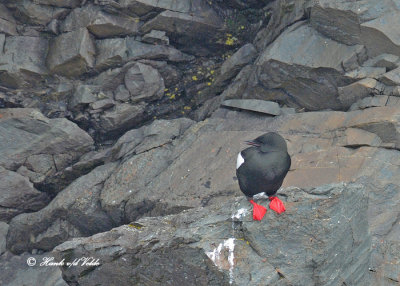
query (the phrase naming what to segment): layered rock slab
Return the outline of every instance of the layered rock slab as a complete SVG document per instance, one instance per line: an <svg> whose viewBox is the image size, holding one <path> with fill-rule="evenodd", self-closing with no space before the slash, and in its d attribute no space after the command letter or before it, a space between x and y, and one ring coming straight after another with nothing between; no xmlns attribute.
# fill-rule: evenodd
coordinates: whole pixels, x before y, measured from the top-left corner
<svg viewBox="0 0 400 286"><path fill-rule="evenodd" d="M42 208L48 203L49 199L48 195L40 192L33 187L33 185L28 178L24 177L17 173L7 170L0 166L0 179L2 183L0 187L0 220L7 222L13 217L21 213L37 211Z"/></svg>
<svg viewBox="0 0 400 286"><path fill-rule="evenodd" d="M2 155L0 158L0 165L6 168L15 170L23 164L31 155L46 154L56 156L67 155L71 155L73 160L90 150L93 145L93 140L86 132L81 129L74 123L64 118L49 119L35 109L25 108L23 109L17 108L11 109L2 109L0 113L1 114L0 123L0 147L2 151ZM66 167L61 164L59 168Z"/></svg>
<svg viewBox="0 0 400 286"><path fill-rule="evenodd" d="M399 19L400 8L395 1L388 0L377 2L370 0L359 2L333 1L321 0L311 7L310 20L311 25L319 32L339 42L349 45L361 44L366 46L368 54L371 57L385 53L389 53L399 55L400 49L398 38L398 32L395 27L400 24Z"/></svg>
<svg viewBox="0 0 400 286"><path fill-rule="evenodd" d="M337 109L343 109L343 105L338 99L337 87L349 84L355 81L343 75L345 70L350 70L356 68L365 56L365 48L361 45L348 46L324 37L313 29L303 22L298 22L290 27L284 32L269 46L262 52L255 63L244 98L257 98L281 100L299 107L304 107L309 110L317 110L326 108ZM276 93L281 94L277 97Z"/></svg>
<svg viewBox="0 0 400 286"><path fill-rule="evenodd" d="M81 236L85 236L110 229L114 226L109 218L100 208L98 201L103 182L107 179L116 166L111 163L105 165L99 166L90 173L79 178L56 196L46 207L35 213L31 214L22 214L14 218L10 223L10 227L7 238L7 248L16 253L21 253L29 249L51 250L55 246L71 237Z"/></svg>
<svg viewBox="0 0 400 286"><path fill-rule="evenodd" d="M0 165L9 170L16 172L30 184L35 185L29 189L50 193L55 193L59 191L68 184L80 174L78 173L74 176L65 176L66 168L78 160L80 156L89 151L93 148L94 141L85 131L81 129L74 123L64 118L59 118L49 119L37 110L26 108L23 109L17 108L11 109L2 109L0 113L0 146L1 152L0 161ZM24 208L31 211L40 209L32 202L32 207ZM8 181L12 178L11 172L8 177ZM19 178L16 182L22 181ZM26 204L22 202L21 206Z"/></svg>
<svg viewBox="0 0 400 286"><path fill-rule="evenodd" d="M36 0L35 2L39 4L46 5L48 5L60 7L74 8L78 6L78 5L82 3L82 0Z"/></svg>
<svg viewBox="0 0 400 286"><path fill-rule="evenodd" d="M96 56L96 69L101 70L110 67L123 64L129 61L145 59L156 59L167 60L173 62L184 62L192 60L193 57L183 53L176 49L170 46L160 45L153 45L140 42L131 37L124 38L120 38L99 40L96 41L96 47L98 52Z"/></svg>
<svg viewBox="0 0 400 286"><path fill-rule="evenodd" d="M61 29L61 31L66 32L77 30L81 28L86 28L94 35L98 38L105 38L119 36L133 35L138 33L140 26L139 21L135 21L132 17L125 17L117 15L109 14L103 11L98 6L88 5L81 8L77 8L72 11L63 22Z"/></svg>
<svg viewBox="0 0 400 286"><path fill-rule="evenodd" d="M108 230L126 220L124 213L113 211L103 201L109 202L114 208L120 208L121 200L124 204L129 197L136 194L130 189L126 189L118 198L109 196L105 198L108 194L103 192L104 184L109 179L111 175L117 173L115 167L126 171L125 164L134 167L129 161L119 164L118 162L104 163L106 155L96 155L92 153L72 167L76 169L83 168L89 164L95 165L100 163L92 162L98 157L102 164L87 174L80 177L59 193L46 207L35 213L22 214L14 218L10 223L11 227L9 233L7 244L11 251L18 253L34 249L50 250L57 245L72 237L85 236ZM193 122L187 119L179 119L170 121L157 121L150 126L146 126L126 133L109 152L116 160L129 158L132 153L144 154L148 159L155 160L151 157L154 152L147 152L153 149L166 155L164 148L157 148L164 145L171 145L172 141L186 130ZM156 176L160 170L147 165L142 167L148 177ZM166 168L160 161L157 168ZM121 181L121 186L125 183Z"/></svg>
<svg viewBox="0 0 400 286"><path fill-rule="evenodd" d="M240 285L257 285L261 284L278 285L294 283L298 285L322 284L327 285L336 285L340 282L355 284L367 281L370 243L366 215L368 199L360 185L348 185L339 184L324 186L310 190L288 189L282 191L288 210L280 216L269 210L262 223L252 221L249 203L243 197L226 200L226 208L213 206L185 211L181 214L163 217L145 218L100 234L87 238L77 238L56 247L54 252L59 259L86 256L98 257L102 264L88 273L85 268L63 268L65 278L71 282L78 282L84 285L95 285L97 277L106 277L123 285L134 283L138 284L155 280L175 284L182 280L199 285L226 285L233 283ZM168 259L169 263L161 265L162 275L159 264ZM178 263L183 266L173 270ZM355 255L358 259L356 263L352 260ZM114 269L120 269L117 276ZM357 201L357 209L352 205Z"/></svg>

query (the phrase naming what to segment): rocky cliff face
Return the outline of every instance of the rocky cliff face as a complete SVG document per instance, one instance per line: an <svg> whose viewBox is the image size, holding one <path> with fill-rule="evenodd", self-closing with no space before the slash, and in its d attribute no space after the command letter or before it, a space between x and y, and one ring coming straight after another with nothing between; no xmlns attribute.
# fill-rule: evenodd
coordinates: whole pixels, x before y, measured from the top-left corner
<svg viewBox="0 0 400 286"><path fill-rule="evenodd" d="M240 0L216 1L194 0L165 1L83 0L0 0L0 247L0 285L142 285L397 285L400 280L400 36L400 4L394 0L376 1ZM277 131L287 140L292 166L279 193L288 210L279 216L269 210L262 222L252 222L250 205L240 192L235 175L236 154L245 147L242 142L269 131ZM55 262L80 262L72 266L39 266L45 257L53 257ZM99 262L92 264L79 261L83 257L92 257ZM26 262L30 256L38 261L30 268Z"/></svg>

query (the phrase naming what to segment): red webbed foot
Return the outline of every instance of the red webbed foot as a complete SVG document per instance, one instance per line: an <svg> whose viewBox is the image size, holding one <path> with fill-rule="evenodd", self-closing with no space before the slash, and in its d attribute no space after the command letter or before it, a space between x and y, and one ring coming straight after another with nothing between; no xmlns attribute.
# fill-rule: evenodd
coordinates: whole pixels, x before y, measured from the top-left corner
<svg viewBox="0 0 400 286"><path fill-rule="evenodd" d="M264 206L259 205L252 200L249 200L249 201L253 206L253 220L256 220L261 221L265 214L267 210Z"/></svg>
<svg viewBox="0 0 400 286"><path fill-rule="evenodd" d="M277 197L269 197L270 203L269 207L273 210L279 214L283 213L286 210L284 205L282 201Z"/></svg>

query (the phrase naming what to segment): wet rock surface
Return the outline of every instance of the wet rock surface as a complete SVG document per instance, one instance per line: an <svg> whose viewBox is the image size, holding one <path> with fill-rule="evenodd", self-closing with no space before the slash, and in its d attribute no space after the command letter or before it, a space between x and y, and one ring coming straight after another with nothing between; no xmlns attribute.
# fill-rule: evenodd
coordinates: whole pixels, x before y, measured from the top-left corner
<svg viewBox="0 0 400 286"><path fill-rule="evenodd" d="M400 278L399 206L400 148L400 5L394 0L338 1L325 0L311 1L214 1L194 0L164 1L137 0L133 1L23 0L0 2L0 243L1 285L207 285L398 285ZM263 222L252 222L250 206L240 192L234 170L237 153L245 147L243 142L269 131L278 132L287 140L292 166L279 193L287 208L286 212L279 216L269 210ZM100 264L69 267L29 267L26 262L30 256L40 261L45 255L68 261L85 256L99 259Z"/></svg>

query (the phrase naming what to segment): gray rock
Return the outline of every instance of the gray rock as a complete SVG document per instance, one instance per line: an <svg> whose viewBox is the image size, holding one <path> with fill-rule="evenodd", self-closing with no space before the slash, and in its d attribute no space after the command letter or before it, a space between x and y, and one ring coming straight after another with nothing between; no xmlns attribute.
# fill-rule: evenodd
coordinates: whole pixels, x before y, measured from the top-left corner
<svg viewBox="0 0 400 286"><path fill-rule="evenodd" d="M139 147L135 147L136 140L129 144L122 153L134 154L127 157L115 173L108 179L102 192L102 205L113 218L117 221L122 217L132 220L148 215L155 216L176 213L188 208L206 205L210 202L217 203L222 203L225 197L232 194L232 188L238 184L232 180L233 174L233 169L222 167L230 164L234 165L235 155L226 156L234 153L233 148L237 148L244 139L244 133L228 131L220 132L200 132L202 125L189 127L184 136L171 144L166 144L135 155ZM237 147L230 145L229 150L225 142L237 142ZM200 153L204 155L199 158Z"/></svg>
<svg viewBox="0 0 400 286"><path fill-rule="evenodd" d="M128 52L126 44L126 39L117 38L113 39L96 40L96 47L97 51L96 60L96 69L101 70L106 68L115 66L120 65L126 61L127 61L127 52Z"/></svg>
<svg viewBox="0 0 400 286"><path fill-rule="evenodd" d="M49 5L59 7L75 8L81 4L82 0L35 0L35 4L36 3L44 5Z"/></svg>
<svg viewBox="0 0 400 286"><path fill-rule="evenodd" d="M5 39L4 47L0 52L0 72L0 80L3 85L14 88L22 87L35 86L48 72L45 63L45 59L48 48L48 40L44 38L23 36L10 36Z"/></svg>
<svg viewBox="0 0 400 286"><path fill-rule="evenodd" d="M67 9L49 6L37 5L37 3L27 0L20 0L16 7L17 11L14 15L22 22L33 24L41 25L45 26L53 19L61 17L67 15L68 11Z"/></svg>
<svg viewBox="0 0 400 286"><path fill-rule="evenodd" d="M90 107L95 110L102 109L107 109L113 107L115 104L115 102L111 99L106 98L108 99L103 99L92 103L91 102Z"/></svg>
<svg viewBox="0 0 400 286"><path fill-rule="evenodd" d="M366 78L346 86L342 87L338 87L338 92L339 96L338 97L342 104L343 108L348 108L354 103L361 99L374 94L382 94L384 89L383 85L374 79L370 78Z"/></svg>
<svg viewBox="0 0 400 286"><path fill-rule="evenodd" d="M112 197L108 190L102 197L102 204L99 203L99 196L102 191L103 182L114 172L115 162L98 167L88 174L81 177L57 195L51 203L39 212L16 217L11 223L8 245L13 252L20 252L35 248L42 249L50 249L59 243L71 237L81 236L107 230L111 224L108 218L115 219L112 224L117 221L124 220L123 216L118 218L106 215L104 211L109 209L103 202L106 195L111 199L110 203L117 208L120 197ZM158 150L165 153L164 146L169 145L193 123L190 119L177 119L170 121L157 121L149 126L145 126L136 131L130 131L121 138L111 152L117 159L125 157L133 152L152 156L152 150ZM104 162L107 156L107 152L102 154L88 154L77 163L73 165L71 173L81 168L86 169L88 165L98 164L96 160ZM146 168L147 176L151 176L156 168L150 171ZM33 235L35 239L24 239L28 233ZM126 194L133 195L127 188ZM122 171L125 166L117 167ZM166 165L160 162L159 166Z"/></svg>
<svg viewBox="0 0 400 286"><path fill-rule="evenodd" d="M141 127L141 128L128 131L122 136L117 141L112 148L112 152L114 155L114 159L118 160L135 154L139 154L157 147L173 142L171 141L183 134L194 122L192 120L185 118L178 118L180 119L168 120L156 120L150 125Z"/></svg>
<svg viewBox="0 0 400 286"><path fill-rule="evenodd" d="M382 142L382 140L375 134L361 129L353 128L347 128L344 133L343 141L340 145L347 147L355 147L366 146L377 147L381 146Z"/></svg>
<svg viewBox="0 0 400 286"><path fill-rule="evenodd" d="M279 106L280 105L275 102L267 101L252 99L230 99L232 100L227 100L223 101L221 105L229 107L237 108L247 110L263 113L276 116L281 114L281 111Z"/></svg>
<svg viewBox="0 0 400 286"><path fill-rule="evenodd" d="M398 262L400 259L399 253L400 251L398 239L394 238L387 241L381 241L372 245L377 248L376 255L371 256L379 261L374 261L375 263L371 265L370 269L371 273L375 273L371 278L371 283L378 285L383 282L391 286L396 286L398 279L398 274L400 271L400 267ZM381 264L378 266L377 264ZM397 232L398 235L398 229ZM384 259L381 258L384 257Z"/></svg>
<svg viewBox="0 0 400 286"><path fill-rule="evenodd" d="M46 154L39 154L35 155L32 155L28 157L24 164L27 167L31 170L35 172L42 173L46 173L50 171L55 168L54 160L52 155Z"/></svg>
<svg viewBox="0 0 400 286"><path fill-rule="evenodd" d="M389 96L381 95L382 96L378 96L366 97L354 103L350 108L350 110L365 109L365 108L376 107L384 106L388 105L389 100Z"/></svg>
<svg viewBox="0 0 400 286"><path fill-rule="evenodd" d="M180 34L189 33L189 31L194 31L197 33L204 33L207 28L216 30L217 26L211 22L213 19L208 20L203 18L191 16L187 14L168 10L162 12L153 19L149 21L143 25L142 30L147 33L153 30L163 30L170 33L178 33ZM176 25L180 23L181 25ZM187 24L183 26L182 24Z"/></svg>
<svg viewBox="0 0 400 286"><path fill-rule="evenodd" d="M203 2L198 0L192 1L188 0L172 1L164 1L142 0L124 0L116 2L111 0L100 0L98 4L108 8L126 11L131 14L145 18L149 16L149 15L153 15L164 10L169 10L178 12L182 13L201 14L205 14L210 13L210 7Z"/></svg>
<svg viewBox="0 0 400 286"><path fill-rule="evenodd" d="M129 229L142 232L145 238L136 240L118 230L104 234L111 241L99 246L96 239L85 241L86 250L67 249L63 257L90 255L94 247L103 264L98 267L77 267L64 269L68 284L143 284L222 285L230 283L238 285L329 285L328 277L338 285L394 285L399 278L399 164L400 135L398 85L394 74L382 75L398 68L399 44L398 28L400 3L392 0L368 0L358 1L324 0L273 1L241 0L213 1L212 5L202 0L157 1L149 0L60 0L10 1L0 0L0 109L0 164L17 178L29 179L35 189L55 194L75 180L84 186L69 197L63 194L51 212L43 209L20 221L15 216L12 234L22 245L14 248L39 253L75 236L87 236L138 219ZM239 209L251 206L244 200L232 198L240 194L234 172L236 153L245 147L242 142L269 131L278 131L286 138L292 158L292 168L285 179L283 194L294 194L285 198L292 221L274 225L276 217L269 210L267 220L250 227L250 215L232 222L230 218ZM352 240L349 224L327 226L327 219L318 230L314 220L334 218L340 213L350 214L349 202L358 210L357 196L331 201L332 205L319 205L311 187L321 190L323 184L342 182L358 182L369 199L366 221L360 221L357 226L368 227L372 235L372 245L367 251ZM72 64L80 81L72 80L65 86L65 78L49 73L44 61L48 52L47 39L53 42L66 26L73 30L84 27L99 38L113 36L96 42L96 52L91 48L92 62L90 67L78 48ZM131 102L124 80L126 75L137 63L157 71L169 93L178 92L175 100L150 96L147 105L139 104L136 109L125 104L119 109L120 102ZM275 117L218 107L226 99L258 99L278 102L292 111ZM37 285L46 283L35 278L48 275L38 271L30 280L25 258L19 263L24 272L12 267L0 275L1 284L22 285L20 278ZM71 117L97 137L96 152L84 132L66 120L58 121L15 108L11 120L9 107L36 106L49 117ZM203 121L196 123L187 119L157 120L152 124L130 131L118 139L122 132L144 124L153 117L180 115L184 105L190 105L191 111L184 109L186 115ZM245 43L253 43L261 54L256 64L239 53L226 58ZM296 232L297 239L313 231L323 242L299 240L293 248L289 234L277 242L271 234ZM115 168L103 176L97 171L79 182L79 177L111 161L117 161ZM190 81L200 67L215 71L210 80L215 79L210 87L200 73L198 82ZM297 255L299 249L306 254L299 257L318 257L314 265L304 258L300 264ZM369 271L352 270L352 266L364 267L370 253ZM275 56L259 64L264 54L273 48ZM231 33L235 39L234 45L225 45L226 33ZM74 50L67 47L55 58L60 59ZM128 246L121 250L119 241L128 237ZM85 86L81 97L74 93L76 87ZM261 257L253 249L263 249L267 254ZM363 274L363 281L347 273ZM151 33L153 26L166 35ZM220 70L227 78L219 83ZM156 41L157 45L146 44L140 41ZM350 112L320 110L345 110L351 105ZM124 119L134 117L138 114L128 125ZM301 187L305 191L293 189L287 186ZM229 261L234 253L233 269ZM71 37L70 44L80 39ZM168 39L173 46L165 46ZM282 229L284 223L291 229ZM359 188L351 183L350 189Z"/></svg>
<svg viewBox="0 0 400 286"><path fill-rule="evenodd" d="M393 89L392 94L392 95L396 96L400 96L400 86L397 86Z"/></svg>
<svg viewBox="0 0 400 286"><path fill-rule="evenodd" d="M337 1L319 0L318 3L308 3L311 8L310 23L317 31L334 40L350 45L360 44L368 46L367 52L370 57L373 57L385 53L400 55L400 48L398 40L398 31L394 28L398 24L398 15L400 12L398 5L391 1L377 2L369 0L358 3L342 1Z"/></svg>
<svg viewBox="0 0 400 286"><path fill-rule="evenodd" d="M90 150L93 145L93 141L91 137L74 123L64 118L48 119L35 109L23 109L15 108L13 109L2 109L2 117L0 121L0 148L2 152L0 159L0 165L11 170L15 170L25 162L27 158L33 155L45 154L54 155L68 154L72 156L73 160Z"/></svg>
<svg viewBox="0 0 400 286"><path fill-rule="evenodd" d="M103 263L89 272L84 268L64 268L63 273L71 282L87 285L95 285L105 275L109 281L118 281L124 285L134 281L138 284L158 281L162 283L187 283L193 285L223 285L231 283L238 285L285 285L291 283L295 285L311 285L321 283L325 285L336 285L343 282L355 285L366 284L371 243L367 225L367 213L368 199L361 185L348 185L339 184L323 186L312 190L289 189L281 191L286 195L287 212L279 216L269 210L261 223L252 221L250 206L244 197L226 200L223 208L217 205L189 210L177 215L143 219L88 238L79 238L64 243L56 247L54 252L58 259L90 256L99 258ZM178 263L182 266L173 271L173 267ZM355 256L360 257L356 262L351 258ZM357 201L357 209L353 206Z"/></svg>
<svg viewBox="0 0 400 286"><path fill-rule="evenodd" d="M101 190L102 183L106 180L115 168L115 163L110 163L96 168L90 173L79 178L56 196L46 207L35 213L23 214L13 218L10 223L9 232L7 239L7 248L16 253L20 253L34 249L50 250L57 245L71 237L84 236L90 235L99 232L108 230L113 226L111 221L101 209L99 203L99 197Z"/></svg>
<svg viewBox="0 0 400 286"><path fill-rule="evenodd" d="M292 157L292 168L285 179L284 186L309 186L310 182L315 186L335 182L361 180L365 190L369 192L368 220L373 237L373 244L377 247L372 249L371 275L375 277L380 284L387 280L383 277L395 277L400 273L400 269L396 263L392 264L386 263L385 252L391 258L398 244L393 238L399 230L398 225L393 223L398 216L398 198L400 191L396 177L398 169L395 163L399 158L399 151L381 148L365 147L359 147L355 145L374 144L377 135L383 142L381 146L387 148L397 148L398 143L398 106L386 106L366 109L362 111L344 112L313 112L299 113L284 118L278 117L270 122L263 120L258 116L235 112L217 113L207 122L211 125L214 120L219 132L220 136L224 136L233 149L232 142L241 141L246 138L253 138L274 126L278 128L278 132L285 135L288 140L289 151ZM332 146L344 143L338 140L341 135L329 132L342 130L350 127L361 129L370 133L362 132L355 137L351 136L354 145L352 149ZM259 133L239 137L234 139L222 131L243 130L252 131L259 130ZM219 175L219 180L230 175ZM218 189L214 184L214 180L210 180L212 186ZM202 128L210 132L210 126ZM300 134L293 137L289 134Z"/></svg>
<svg viewBox="0 0 400 286"><path fill-rule="evenodd" d="M129 7L131 8L133 12L139 14L137 15L147 14L148 12L157 8L175 11L183 13L186 13L191 11L192 5L191 1L186 0L176 1L165 1L159 2L161 1L143 0L135 0L131 1L125 1L129 3ZM194 7L200 1L193 1ZM145 8L146 12L142 12Z"/></svg>
<svg viewBox="0 0 400 286"><path fill-rule="evenodd" d="M96 59L96 69L101 70L110 67L123 64L129 61L144 59L163 59L174 62L184 62L192 60L193 57L183 53L176 49L170 46L154 45L146 44L129 37L121 39L122 38L98 40L97 39L96 44L98 52Z"/></svg>
<svg viewBox="0 0 400 286"><path fill-rule="evenodd" d="M60 21L56 19L51 20L49 23L48 23L46 27L49 32L55 34L53 35L58 35L59 33L59 25Z"/></svg>
<svg viewBox="0 0 400 286"><path fill-rule="evenodd" d="M368 47L368 53L370 57L379 55L385 53L391 54L395 55L400 56L400 32L395 28L399 24L400 8L383 14L379 17L370 21L361 24L361 31L363 39L363 43Z"/></svg>
<svg viewBox="0 0 400 286"><path fill-rule="evenodd" d="M16 256L8 252L0 256L0 266L2 270L0 274L0 285L14 286L27 285L31 286L35 285L52 286L68 286L68 284L63 280L60 268L55 266L40 266L40 263L44 262L46 258L52 257L52 254L47 253L39 255L37 254L25 254L18 256ZM36 265L31 267L27 266L27 260L30 258L34 258L36 262Z"/></svg>
<svg viewBox="0 0 400 286"><path fill-rule="evenodd" d="M0 4L0 33L4 33L8 35L14 36L18 34L16 28L16 22L11 13L3 4Z"/></svg>
<svg viewBox="0 0 400 286"><path fill-rule="evenodd" d="M375 57L371 59L370 59L363 63L363 66L368 67L380 67L388 69L389 71L398 67L399 56L394 55L390 54L382 54L380 55Z"/></svg>
<svg viewBox="0 0 400 286"><path fill-rule="evenodd" d="M67 187L69 183L78 178L89 173L95 168L99 166L110 162L111 154L109 148L105 148L98 151L92 151L87 153L80 158L78 162L77 162L72 165L65 168L62 174L62 178L63 180L59 180L55 182L59 189Z"/></svg>
<svg viewBox="0 0 400 286"><path fill-rule="evenodd" d="M254 40L254 44L259 51L266 49L268 45L272 43L285 29L303 18L305 9L309 7L305 5L310 1L299 0L287 2L275 1L269 2L267 6L263 9L268 9L266 21L265 19L263 23L267 25L259 30ZM240 1L242 3L244 2Z"/></svg>
<svg viewBox="0 0 400 286"><path fill-rule="evenodd" d="M141 122L144 115L146 105L143 103L141 103L134 105L124 103L118 104L113 108L105 111L100 117L99 122L95 122L96 129L105 136L112 136L115 132L120 133L133 128L139 123Z"/></svg>
<svg viewBox="0 0 400 286"><path fill-rule="evenodd" d="M174 62L183 62L190 61L194 59L194 57L183 53L176 49L170 46L154 45L145 44L138 41L133 40L132 38L128 38L127 41L128 56L128 60L151 59L163 59Z"/></svg>
<svg viewBox="0 0 400 286"><path fill-rule="evenodd" d="M163 96L165 87L163 79L158 71L150 66L141 63L137 63L126 72L124 80L126 88L129 90L131 97L131 102L136 102L144 100L153 100L161 98Z"/></svg>
<svg viewBox="0 0 400 286"><path fill-rule="evenodd" d="M174 64L170 64L169 65L167 61L161 61L147 60L143 59L138 61L142 63L149 65L158 70L164 80L165 87L166 86L170 87L174 85L179 85L181 82L183 76L183 72L175 65Z"/></svg>
<svg viewBox="0 0 400 286"><path fill-rule="evenodd" d="M4 49L5 39L6 38L5 34L0 34L0 46L2 50Z"/></svg>
<svg viewBox="0 0 400 286"><path fill-rule="evenodd" d="M109 69L101 73L97 76L93 78L88 82L91 84L97 86L101 89L99 90L108 91L114 91L119 85L124 84L124 76L127 69L131 66L132 66L132 62L127 64L122 68Z"/></svg>
<svg viewBox="0 0 400 286"><path fill-rule="evenodd" d="M170 164L170 162L186 149L186 146L181 146L174 155L173 150L176 144L175 140L189 128L194 122L184 118L170 121L158 120L149 125L128 132L119 139L113 148L112 152L115 159L125 158L123 162L105 184L102 194L101 200L103 209L112 217L116 224L120 224L123 218L128 221L134 217L138 217L150 212L154 214L159 213L174 213L185 208L180 203L176 204L162 201L157 208L154 199L143 195L147 185L157 178ZM153 196L158 198L161 192L165 191L170 192L173 190L157 190ZM123 208L124 201L129 201L129 211ZM187 174L187 169L181 169L176 175ZM178 189L173 192L180 192ZM157 161L157 165L152 163Z"/></svg>
<svg viewBox="0 0 400 286"><path fill-rule="evenodd" d="M17 173L27 178L29 178L30 181L37 186L38 186L38 184L45 182L46 178L46 175L36 172L33 171L29 169L25 166L21 166L17 169ZM48 191L47 189L46 191Z"/></svg>
<svg viewBox="0 0 400 286"><path fill-rule="evenodd" d="M345 73L345 76L350 77L355 79L372 78L376 79L383 74L386 73L386 68L384 67L374 67L365 66L361 67L351 71Z"/></svg>
<svg viewBox="0 0 400 286"><path fill-rule="evenodd" d="M312 6L310 13L310 22L311 26L328 38L332 39L350 46L358 44L361 42L360 24L360 20L357 14L340 6L340 1L334 1L334 3L326 3L326 6L322 7L318 5Z"/></svg>
<svg viewBox="0 0 400 286"><path fill-rule="evenodd" d="M119 85L117 89L114 92L115 101L116 100L125 102L129 100L130 96L130 94L128 90L126 89L125 85Z"/></svg>
<svg viewBox="0 0 400 286"><path fill-rule="evenodd" d="M94 102L98 100L97 93L99 92L99 88L100 87L91 85L79 84L76 89L73 95L70 99L69 105L71 109L75 109Z"/></svg>
<svg viewBox="0 0 400 286"><path fill-rule="evenodd" d="M0 187L0 220L2 221L9 222L11 218L21 213L36 211L44 207L49 201L47 194L40 192L34 188L31 182L26 178L17 173L7 170L0 166L0 176L2 183Z"/></svg>
<svg viewBox="0 0 400 286"><path fill-rule="evenodd" d="M2 255L6 250L6 238L8 231L9 225L3 222L0 222L0 255Z"/></svg>
<svg viewBox="0 0 400 286"><path fill-rule="evenodd" d="M106 38L110 37L132 35L137 34L140 27L140 23L132 20L132 18L109 14L103 11L98 6L88 5L81 8L74 9L67 17L64 21L61 27L61 32L69 32L77 30L81 28L86 28L97 38Z"/></svg>
<svg viewBox="0 0 400 286"><path fill-rule="evenodd" d="M365 49L362 45L347 46L323 37L310 27L299 21L284 32L269 46L262 53L256 61L256 70L250 73L250 78L246 92L243 94L243 98L253 98L284 101L292 107L301 107L311 110L319 110L325 108L340 109L345 108L338 99L337 87L349 84L353 81L342 75L344 70L351 70L358 66L358 60L364 57ZM313 53L308 52L313 49Z"/></svg>
<svg viewBox="0 0 400 286"><path fill-rule="evenodd" d="M248 85L249 79L254 73L255 68L251 65L248 65L243 68L235 78L231 84L223 91L222 96L224 98L228 99L241 98L245 98L244 94L246 89Z"/></svg>
<svg viewBox="0 0 400 286"><path fill-rule="evenodd" d="M243 67L251 62L255 58L257 54L257 50L255 48L252 44L246 44L237 51L230 57L225 61L221 67L220 75L216 78L216 83L220 82L222 83L231 78L237 75L237 74Z"/></svg>
<svg viewBox="0 0 400 286"><path fill-rule="evenodd" d="M166 35L166 32L164 31L155 30L151 30L150 33L144 35L142 39L143 42L151 44L158 44L169 45L169 39Z"/></svg>
<svg viewBox="0 0 400 286"><path fill-rule="evenodd" d="M318 283L325 285L339 285L344 279L346 284L362 284L368 282L367 273L369 258L369 250L371 246L371 240L368 232L366 216L367 212L368 200L361 185L351 185L347 187L331 186L324 186L310 191L309 195L314 196L316 200L311 208L307 206L311 201L303 195L297 204L296 213L306 213L304 208L308 208L309 215L305 217L309 225L307 234L295 226L289 228L283 237L279 228L281 222L276 219L269 220L272 225L265 226L263 234L259 233L260 228L255 224L244 225L244 236L257 253L266 253L267 261L278 268L283 277L295 285L308 285ZM317 216L317 222L310 218L315 211L322 208L325 215ZM350 253L357 256L361 259L354 265ZM358 202L357 206L361 211L355 211L353 204L356 200ZM292 263L299 257L304 263ZM297 223L299 219L292 218L289 223ZM305 254L300 253L310 247L311 251ZM328 249L332 253L327 255L322 249ZM342 213L336 212L340 204ZM302 242L293 242L299 238ZM289 245L299 245L300 247L293 247ZM332 235L336 238L331 241ZM343 270L337 271L338 267ZM314 273L319 273L315 277ZM339 239L342 234L343 238Z"/></svg>
<svg viewBox="0 0 400 286"><path fill-rule="evenodd" d="M86 28L84 28L71 32L65 33L55 38L51 43L47 57L47 65L51 72L69 77L76 77L84 73L94 65L95 48L94 43Z"/></svg>
<svg viewBox="0 0 400 286"><path fill-rule="evenodd" d="M400 84L400 67L382 75L379 79L382 82L387 85L392 86L399 86Z"/></svg>
<svg viewBox="0 0 400 286"><path fill-rule="evenodd" d="M215 43L218 39L219 31L223 26L223 23L216 13L212 9L198 14L200 15L183 13L167 10L162 12L152 19L144 24L141 28L142 32L147 33L153 30L160 30L165 31L169 34L175 35L179 43L189 48L195 40L199 44Z"/></svg>
<svg viewBox="0 0 400 286"><path fill-rule="evenodd" d="M389 106L399 106L400 104L400 97L398 96L389 96L388 99L388 101L386 105Z"/></svg>
<svg viewBox="0 0 400 286"><path fill-rule="evenodd" d="M370 272L374 281L379 284L395 285L400 273L400 263L399 249L400 243L399 238L400 228L398 223L395 223L396 218L399 214L399 207L400 188L394 177L388 176L389 172L396 172L396 167L390 165L400 159L397 151L380 149L371 159L371 164L368 168L364 168L364 176L359 179L364 184L369 192L369 202L368 217L370 229L372 236L372 250Z"/></svg>
<svg viewBox="0 0 400 286"><path fill-rule="evenodd" d="M299 22L292 26L286 31L269 47L263 51L256 63L258 65L262 65L272 60L294 65L299 65L314 68L331 68L339 71L343 71L342 65L344 64L350 59L362 53L363 47L359 45L351 46L344 45L327 38L321 36L310 27L303 22ZM308 53L311 49L314 53Z"/></svg>

